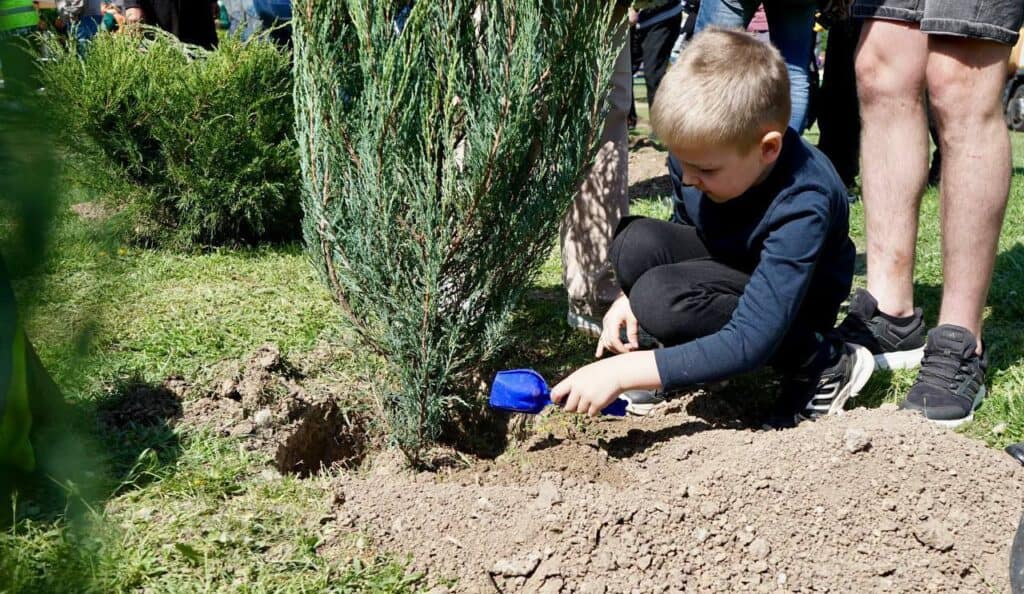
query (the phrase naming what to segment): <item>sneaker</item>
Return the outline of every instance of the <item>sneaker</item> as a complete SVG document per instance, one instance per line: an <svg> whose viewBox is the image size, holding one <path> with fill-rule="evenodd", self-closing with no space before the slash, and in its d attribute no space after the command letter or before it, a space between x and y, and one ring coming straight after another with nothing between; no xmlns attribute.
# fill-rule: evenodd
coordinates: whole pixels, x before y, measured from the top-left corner
<svg viewBox="0 0 1024 594"><path fill-rule="evenodd" d="M602 320L589 316L575 312L570 309L567 314L567 323L573 329L593 336L598 338L602 335L603 324ZM652 335L642 328L638 329L638 345L640 350L650 350L664 346ZM620 338L624 343L628 342L628 338L625 328L622 328L620 332Z"/></svg>
<svg viewBox="0 0 1024 594"><path fill-rule="evenodd" d="M857 289L850 300L847 316L838 328L839 334L845 342L861 346L869 350L874 356L876 366L881 369L909 369L919 366L924 353L925 329L922 310L916 307L912 316L904 323L898 323L878 311L877 302L871 294L863 289Z"/></svg>
<svg viewBox="0 0 1024 594"><path fill-rule="evenodd" d="M1013 444L1006 447L1005 451L1009 454L1015 459L1022 464L1024 464L1024 442Z"/></svg>
<svg viewBox="0 0 1024 594"><path fill-rule="evenodd" d="M862 347L842 342L837 360L831 366L818 370L803 370L784 378L780 389L782 402L787 403L796 410L794 422L838 414L842 411L847 401L858 394L867 382L875 368L874 358L868 350Z"/></svg>
<svg viewBox="0 0 1024 594"><path fill-rule="evenodd" d="M576 312L570 309L567 314L567 322L569 326L575 330L591 335L595 337L600 337L602 332L602 323L600 319Z"/></svg>
<svg viewBox="0 0 1024 594"><path fill-rule="evenodd" d="M636 389L634 390L629 390L621 394L620 398L625 399L628 403L626 409L627 413L637 416L646 416L650 414L659 406L666 402L663 392L655 390Z"/></svg>
<svg viewBox="0 0 1024 594"><path fill-rule="evenodd" d="M976 353L977 341L970 331L958 326L946 324L937 327L929 332L922 365L916 381L901 405L901 409L921 411L928 420L947 427L956 427L973 419L973 412L981 404L986 392L984 383L987 366L987 357Z"/></svg>

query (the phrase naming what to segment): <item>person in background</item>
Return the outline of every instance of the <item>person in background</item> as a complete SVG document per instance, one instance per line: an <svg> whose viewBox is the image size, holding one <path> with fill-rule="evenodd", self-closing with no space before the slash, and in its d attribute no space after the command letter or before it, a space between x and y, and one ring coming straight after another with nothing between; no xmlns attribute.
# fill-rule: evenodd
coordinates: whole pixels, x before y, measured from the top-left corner
<svg viewBox="0 0 1024 594"><path fill-rule="evenodd" d="M816 0L768 0L763 3L771 43L778 48L785 61L790 80L792 113L789 126L799 133L803 132L807 124L807 110L810 93L810 63L814 42L814 21L817 4ZM761 0L702 0L694 30L697 34L710 26L744 29L749 26L758 8L762 4Z"/></svg>
<svg viewBox="0 0 1024 594"><path fill-rule="evenodd" d="M631 48L632 74L636 73L642 63L647 94L647 102L649 107L653 105L657 89L670 63L671 53L680 35L682 21L683 7L680 0L635 0L629 11L629 20L631 25L630 44ZM637 119L635 101L632 97L629 120L631 130L635 125Z"/></svg>
<svg viewBox="0 0 1024 594"><path fill-rule="evenodd" d="M0 0L0 71L3 75L5 96L23 96L28 92L37 88L35 72L36 66L32 60L24 59L24 51L30 46L32 34L38 30L40 19L32 0Z"/></svg>
<svg viewBox="0 0 1024 594"><path fill-rule="evenodd" d="M630 106L632 84L627 16L629 2L617 2L614 17L622 25L615 41L621 49L615 62L607 100L609 109L605 117L598 152L560 226L560 238L563 279L568 299L567 322L571 328L597 336L601 331L601 318L619 293L608 258L608 249L615 229L622 218L628 214L628 135L627 122Z"/></svg>
<svg viewBox="0 0 1024 594"><path fill-rule="evenodd" d="M144 23L155 25L179 38L182 42L197 45L210 50L218 43L214 20L216 13L216 2L212 3L208 0L125 0L125 16L127 24Z"/></svg>

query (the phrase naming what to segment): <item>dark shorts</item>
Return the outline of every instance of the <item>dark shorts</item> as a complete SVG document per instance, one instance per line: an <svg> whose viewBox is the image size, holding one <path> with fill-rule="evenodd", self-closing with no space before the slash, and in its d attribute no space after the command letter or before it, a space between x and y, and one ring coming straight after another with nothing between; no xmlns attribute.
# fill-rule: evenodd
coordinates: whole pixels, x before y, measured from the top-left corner
<svg viewBox="0 0 1024 594"><path fill-rule="evenodd" d="M928 34L948 35L995 41L1003 44L1012 45L1016 43L1024 15L1024 0L856 0L853 9L853 17L900 21L918 23L921 31Z"/></svg>

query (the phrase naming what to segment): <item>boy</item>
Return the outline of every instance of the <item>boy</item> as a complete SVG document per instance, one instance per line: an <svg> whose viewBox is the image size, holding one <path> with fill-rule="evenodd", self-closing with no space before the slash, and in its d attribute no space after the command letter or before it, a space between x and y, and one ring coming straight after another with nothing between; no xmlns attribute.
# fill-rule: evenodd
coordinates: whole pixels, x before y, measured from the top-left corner
<svg viewBox="0 0 1024 594"><path fill-rule="evenodd" d="M625 391L637 389L673 390L724 379L768 364L782 374L781 396L788 413L811 418L840 411L847 399L861 390L874 368L874 359L866 349L845 345L834 331L837 313L852 284L855 249L849 237L846 189L827 159L786 126L791 114L787 70L777 50L745 33L713 28L696 36L664 79L652 115L653 130L669 149L676 192L676 223L635 217L621 223L608 255L623 291L604 318L596 357L607 351L621 354L582 367L554 387L551 398L568 410L595 415ZM665 346L653 351L637 351L639 326ZM628 343L619 337L624 326Z"/></svg>

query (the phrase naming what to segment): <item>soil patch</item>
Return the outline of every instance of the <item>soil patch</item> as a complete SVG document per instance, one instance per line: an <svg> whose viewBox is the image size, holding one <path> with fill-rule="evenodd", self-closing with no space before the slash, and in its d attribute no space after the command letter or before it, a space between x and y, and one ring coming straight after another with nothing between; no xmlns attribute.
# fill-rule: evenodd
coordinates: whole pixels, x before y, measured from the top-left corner
<svg viewBox="0 0 1024 594"><path fill-rule="evenodd" d="M367 533L382 550L410 558L433 584L457 577L453 592L694 592L717 591L804 592L1008 592L1008 560L1012 539L1024 505L1024 469L1005 454L889 406L874 410L861 409L780 432L716 427L679 405L645 419L599 420L581 426L570 420L563 435L541 434L494 461L473 462L437 473L408 471L397 459L381 455L367 474L344 474L334 481L335 537L340 541L349 532Z"/></svg>
<svg viewBox="0 0 1024 594"><path fill-rule="evenodd" d="M77 203L70 206L71 211L84 220L104 220L110 217L110 211L100 202L92 201L94 202L87 202Z"/></svg>
<svg viewBox="0 0 1024 594"><path fill-rule="evenodd" d="M672 191L671 181L668 172L666 161L668 153L648 143L638 145L629 152L629 164L628 175L630 200L670 196Z"/></svg>
<svg viewBox="0 0 1024 594"><path fill-rule="evenodd" d="M362 463L368 448L367 416L356 409L345 409L334 389L306 376L301 367L286 360L275 345L264 345L244 361L225 363L207 387L199 390L196 398L185 403L185 423L210 428L221 435L243 439L246 448L267 453L280 472L306 475L332 466L353 467Z"/></svg>

